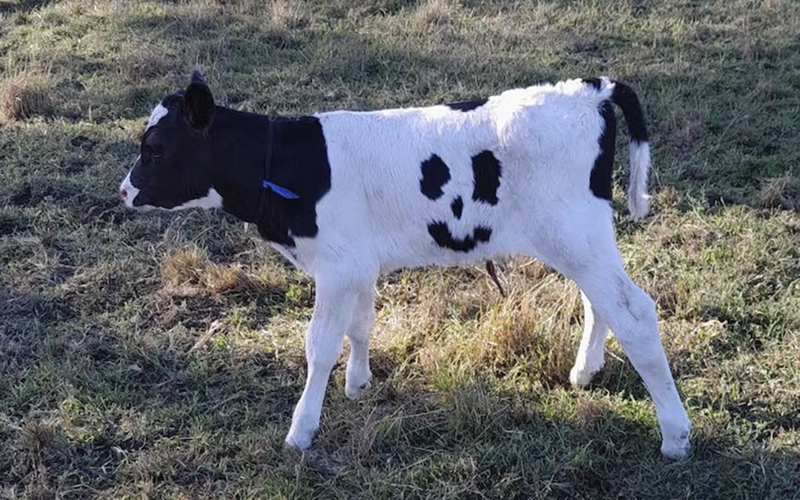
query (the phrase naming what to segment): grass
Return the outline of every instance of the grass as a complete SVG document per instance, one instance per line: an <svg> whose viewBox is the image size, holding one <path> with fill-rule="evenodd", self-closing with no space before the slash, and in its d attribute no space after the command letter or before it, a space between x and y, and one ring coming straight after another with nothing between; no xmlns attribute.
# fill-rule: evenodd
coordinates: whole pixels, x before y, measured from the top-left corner
<svg viewBox="0 0 800 500"><path fill-rule="evenodd" d="M52 1L0 0L0 427L0 498L664 498L796 498L800 489L800 179L800 91L800 6L789 0L691 2L592 0L525 2L428 0L308 1ZM370 109L463 100L545 80L606 74L633 84L642 99L654 138L653 209L645 222L630 221L624 211L625 168L617 169L618 236L629 273L658 300L664 345L695 426L694 453L682 463L662 460L653 407L639 379L612 339L606 365L589 391L572 390L566 382L583 322L577 288L535 261L511 259L500 274L509 297L503 300L481 268L407 270L385 277L378 285L378 319L373 335L373 388L360 402L345 400L343 364L334 371L318 437L309 453L286 450L282 442L304 380L303 333L311 313L314 285L259 242L255 232L219 213L140 214L120 209L115 189L136 156L137 136L154 102L182 85L195 66L205 71L221 102L239 109L289 114L344 108Z"/></svg>

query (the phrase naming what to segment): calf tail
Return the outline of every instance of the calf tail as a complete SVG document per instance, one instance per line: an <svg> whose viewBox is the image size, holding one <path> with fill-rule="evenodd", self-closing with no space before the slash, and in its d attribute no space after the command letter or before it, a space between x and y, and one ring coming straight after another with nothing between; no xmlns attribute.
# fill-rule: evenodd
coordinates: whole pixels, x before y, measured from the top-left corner
<svg viewBox="0 0 800 500"><path fill-rule="evenodd" d="M628 196L628 205L632 218L642 218L647 214L648 206L647 184L649 168L651 163L647 129L639 99L633 90L628 86L620 82L609 80L613 87L611 101L620 107L627 123L630 137L629 146L629 162L630 170Z"/></svg>

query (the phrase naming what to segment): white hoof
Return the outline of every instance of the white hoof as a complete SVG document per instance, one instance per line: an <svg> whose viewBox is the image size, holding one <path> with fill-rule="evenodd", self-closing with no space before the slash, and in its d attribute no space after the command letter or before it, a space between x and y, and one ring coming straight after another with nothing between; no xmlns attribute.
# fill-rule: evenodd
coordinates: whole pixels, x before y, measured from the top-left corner
<svg viewBox="0 0 800 500"><path fill-rule="evenodd" d="M316 426L309 426L304 430L302 425L295 425L293 424L285 439L285 443L287 446L301 450L308 450L311 446L313 437L316 432L317 428Z"/></svg>
<svg viewBox="0 0 800 500"><path fill-rule="evenodd" d="M587 367L581 368L574 366L570 372L570 381L573 386L579 388L586 388L590 383L595 374L599 372L602 367L592 370Z"/></svg>
<svg viewBox="0 0 800 500"><path fill-rule="evenodd" d="M687 430L675 436L669 437L665 437L662 442L661 451L666 458L673 459L683 459L691 452L691 445L689 439L691 431Z"/></svg>
<svg viewBox="0 0 800 500"><path fill-rule="evenodd" d="M364 391L368 390L371 386L370 377L368 377L367 380L359 385L354 384L346 384L345 391L345 395L350 399L354 400L359 399Z"/></svg>
<svg viewBox="0 0 800 500"><path fill-rule="evenodd" d="M308 450L311 446L312 439L313 435L302 436L294 435L290 432L285 439L285 443L288 447L293 448L300 450Z"/></svg>

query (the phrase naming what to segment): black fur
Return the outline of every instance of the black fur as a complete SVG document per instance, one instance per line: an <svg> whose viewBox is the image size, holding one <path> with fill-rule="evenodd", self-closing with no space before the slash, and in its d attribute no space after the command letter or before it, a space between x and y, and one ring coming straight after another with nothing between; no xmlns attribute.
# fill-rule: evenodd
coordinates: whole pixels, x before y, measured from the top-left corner
<svg viewBox="0 0 800 500"><path fill-rule="evenodd" d="M265 194L267 202L258 224L260 233L265 239L290 246L295 245L288 231L294 236L305 237L315 237L318 231L316 220L316 204L331 189L331 173L327 155L326 143L321 125L316 117L302 117L300 118L278 118L273 120L273 128L274 132L270 174L270 181L293 192L300 197L295 200L286 199L268 189Z"/></svg>
<svg viewBox="0 0 800 500"><path fill-rule="evenodd" d="M612 198L612 172L615 153L616 137L616 118L613 107L610 102L606 101L600 107L599 111L604 121L604 128L598 140L600 151L595 161L590 177L590 182L589 186L592 192L596 197L610 201Z"/></svg>
<svg viewBox="0 0 800 500"><path fill-rule="evenodd" d="M612 93L611 100L620 107L627 123L631 140L640 143L647 142L649 137L640 102L634 91L628 86L620 82L616 82Z"/></svg>
<svg viewBox="0 0 800 500"><path fill-rule="evenodd" d="M592 85L593 86L595 90L600 90L601 88L602 83L600 79L601 78L597 78L594 77L590 78L585 78L581 80L586 84Z"/></svg>
<svg viewBox="0 0 800 500"><path fill-rule="evenodd" d="M468 112L478 108L484 105L489 99L477 99L479 100L465 101L461 102L449 103L443 104L451 109L463 112Z"/></svg>
<svg viewBox="0 0 800 500"><path fill-rule="evenodd" d="M446 223L439 221L428 225L428 231L435 241L440 247L452 249L452 250L466 253L474 249L479 242L489 242L493 230L484 226L478 226L474 228L472 236L468 236L463 239L455 239L449 229Z"/></svg>
<svg viewBox="0 0 800 500"><path fill-rule="evenodd" d="M451 209L455 217L460 220L462 215L463 209L463 199L459 196L453 200L451 204Z"/></svg>
<svg viewBox="0 0 800 500"><path fill-rule="evenodd" d="M444 162L439 156L433 154L430 158L421 163L422 178L420 180L420 189L423 194L431 200L435 200L443 195L442 188L451 178L448 166Z"/></svg>
<svg viewBox="0 0 800 500"><path fill-rule="evenodd" d="M185 93L175 93L161 102L170 111L143 135L141 157L131 172L131 182L140 192L133 201L134 206L147 205L169 209L206 195L212 187L222 196L223 209L244 221L256 223L262 238L289 247L294 246L293 236L314 237L318 233L316 203L331 189L331 175L325 140L319 120L313 117L271 119L265 116L214 106L210 92L201 80L194 78ZM267 133L274 132L270 157L270 181L296 193L300 199L287 200L262 187L267 165ZM198 134L197 124L205 129Z"/></svg>
<svg viewBox="0 0 800 500"><path fill-rule="evenodd" d="M500 184L501 170L501 165L497 159L491 151L484 151L472 157L472 162L474 177L474 188L472 196L473 201L481 201L493 205L498 204L497 191Z"/></svg>

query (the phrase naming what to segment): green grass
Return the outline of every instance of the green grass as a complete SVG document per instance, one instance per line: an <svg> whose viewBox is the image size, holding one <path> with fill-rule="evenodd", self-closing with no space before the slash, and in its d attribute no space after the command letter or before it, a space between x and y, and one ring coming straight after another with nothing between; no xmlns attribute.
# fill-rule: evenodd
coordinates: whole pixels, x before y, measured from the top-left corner
<svg viewBox="0 0 800 500"><path fill-rule="evenodd" d="M798 498L800 487L800 130L800 5L790 0L738 1L570 1L552 2L348 0L288 2L188 0L183 2L0 0L0 498L439 498ZM588 391L570 389L567 378L583 320L577 288L537 262L513 259L500 274L510 296L503 300L481 268L410 270L379 281L378 320L372 337L373 389L358 403L345 399L343 365L334 370L318 436L307 454L285 449L282 442L304 380L303 334L311 313L313 285L235 221L216 213L138 214L121 209L115 191L137 152L137 136L154 102L185 84L195 66L205 72L220 101L239 109L288 115L343 108L369 109L437 103L488 95L545 80L606 74L632 84L643 102L653 137L653 210L644 222L630 221L624 207L626 136L619 137L617 205L619 241L630 274L658 301L663 341L695 427L693 455L682 462L661 459L657 421L644 387L614 341L609 341L606 366Z"/></svg>

